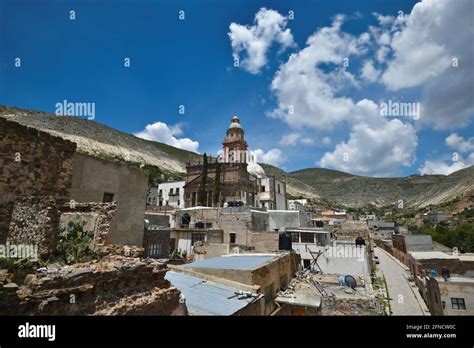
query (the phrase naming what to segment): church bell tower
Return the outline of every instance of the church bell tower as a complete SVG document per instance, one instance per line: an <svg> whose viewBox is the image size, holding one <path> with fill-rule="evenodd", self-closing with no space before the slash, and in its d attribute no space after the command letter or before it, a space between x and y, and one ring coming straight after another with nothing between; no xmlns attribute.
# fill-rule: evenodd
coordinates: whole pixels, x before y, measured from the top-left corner
<svg viewBox="0 0 474 348"><path fill-rule="evenodd" d="M226 133L226 136L223 142L223 155L222 162L227 163L248 163L250 159L248 152L248 145L244 138L244 131L240 124L240 119L236 116L234 116L231 121L231 123Z"/></svg>

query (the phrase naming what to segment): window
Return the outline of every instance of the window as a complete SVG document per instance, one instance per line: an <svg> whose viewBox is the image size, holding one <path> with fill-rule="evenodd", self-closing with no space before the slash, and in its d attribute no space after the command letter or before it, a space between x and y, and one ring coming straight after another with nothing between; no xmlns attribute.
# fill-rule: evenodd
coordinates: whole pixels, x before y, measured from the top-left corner
<svg viewBox="0 0 474 348"><path fill-rule="evenodd" d="M463 298L451 298L452 308L452 309L465 310L466 310L465 303L465 302Z"/></svg>
<svg viewBox="0 0 474 348"><path fill-rule="evenodd" d="M159 256L161 252L161 245L156 243L154 244L150 244L148 248L148 255L151 256Z"/></svg>
<svg viewBox="0 0 474 348"><path fill-rule="evenodd" d="M179 186L177 189L176 187L176 194L179 194L180 190Z"/></svg>
<svg viewBox="0 0 474 348"><path fill-rule="evenodd" d="M264 296L265 298L265 304L268 304L272 302L273 298L273 282L272 284L266 287L265 288Z"/></svg>
<svg viewBox="0 0 474 348"><path fill-rule="evenodd" d="M301 243L314 243L314 235L315 234L306 232L302 232L300 233L301 239Z"/></svg>
<svg viewBox="0 0 474 348"><path fill-rule="evenodd" d="M277 184L277 189L279 195L281 193L280 188L280 184Z"/></svg>
<svg viewBox="0 0 474 348"><path fill-rule="evenodd" d="M236 242L236 233L229 233L230 241L231 244L235 244Z"/></svg>
<svg viewBox="0 0 474 348"><path fill-rule="evenodd" d="M297 232L292 232L291 234L292 238L292 242L299 243L299 233Z"/></svg>
<svg viewBox="0 0 474 348"><path fill-rule="evenodd" d="M174 192L173 188L170 188L170 190L169 194L172 195L173 195L173 190Z"/></svg>
<svg viewBox="0 0 474 348"><path fill-rule="evenodd" d="M261 192L265 192L265 186L261 186Z"/></svg>
<svg viewBox="0 0 474 348"><path fill-rule="evenodd" d="M103 195L103 201L104 203L109 202L113 202L114 196L114 194L112 193L105 192Z"/></svg>
<svg viewBox="0 0 474 348"><path fill-rule="evenodd" d="M192 233L191 240L192 245L193 245L197 242L200 241L204 242L205 240L205 234L197 233Z"/></svg>
<svg viewBox="0 0 474 348"><path fill-rule="evenodd" d="M162 196L162 189L160 189L159 192L159 196Z"/></svg>

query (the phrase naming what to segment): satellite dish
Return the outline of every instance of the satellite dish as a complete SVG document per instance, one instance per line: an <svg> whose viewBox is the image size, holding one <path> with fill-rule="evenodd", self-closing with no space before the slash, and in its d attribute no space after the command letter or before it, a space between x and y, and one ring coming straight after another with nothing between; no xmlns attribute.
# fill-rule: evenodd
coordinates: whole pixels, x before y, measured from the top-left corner
<svg viewBox="0 0 474 348"><path fill-rule="evenodd" d="M356 288L357 284L356 279L350 275L346 275L344 279L346 285L351 288L354 289Z"/></svg>

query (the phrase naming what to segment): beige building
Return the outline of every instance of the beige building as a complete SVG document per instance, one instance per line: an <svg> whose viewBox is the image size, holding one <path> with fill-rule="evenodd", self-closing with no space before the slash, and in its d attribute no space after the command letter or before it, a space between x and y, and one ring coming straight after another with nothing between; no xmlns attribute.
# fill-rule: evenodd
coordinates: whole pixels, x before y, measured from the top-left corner
<svg viewBox="0 0 474 348"><path fill-rule="evenodd" d="M474 315L474 278L455 276L444 279L441 277L434 277L428 276L424 279L426 295L426 301L432 315Z"/></svg>

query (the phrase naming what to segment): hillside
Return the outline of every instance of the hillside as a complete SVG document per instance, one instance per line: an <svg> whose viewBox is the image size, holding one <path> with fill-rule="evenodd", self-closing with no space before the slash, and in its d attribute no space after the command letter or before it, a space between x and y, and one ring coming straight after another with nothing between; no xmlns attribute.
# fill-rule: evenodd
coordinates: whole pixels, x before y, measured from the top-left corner
<svg viewBox="0 0 474 348"><path fill-rule="evenodd" d="M268 164L261 164L268 175L273 175L287 183L287 191L291 197L302 197L315 199L324 202L334 202L341 205L357 207L372 204L378 206L394 204L401 198L406 206L423 206L444 202L474 188L474 167L463 169L448 176L437 175L414 176L398 178L375 178L358 176L329 169L317 168L304 169L289 173ZM0 106L0 116L62 137L77 143L80 152L114 160L145 164L159 167L161 171L180 176L185 172L185 165L188 160L199 159L199 154L176 148L162 143L144 140L94 121L90 121L79 117L61 116L36 111L4 106Z"/></svg>
<svg viewBox="0 0 474 348"><path fill-rule="evenodd" d="M362 206L370 204L381 206L395 204L401 199L405 206L426 206L431 204L436 205L442 202L449 200L474 188L474 165L447 176L441 175L428 175L397 178L377 178L358 176L333 170L318 168L306 169L288 173L275 171L276 177L287 178L289 183L294 182L306 184L308 188L306 195L316 195L330 201L336 202L348 206Z"/></svg>
<svg viewBox="0 0 474 348"><path fill-rule="evenodd" d="M79 152L109 159L146 164L156 166L164 171L172 173L184 173L186 160L199 158L199 154L176 148L162 143L145 140L123 132L97 122L71 116L58 116L39 111L27 110L4 106L0 106L0 116L34 128L42 130L77 143Z"/></svg>

